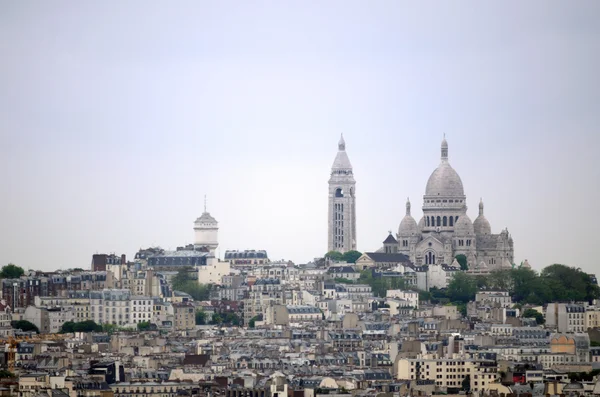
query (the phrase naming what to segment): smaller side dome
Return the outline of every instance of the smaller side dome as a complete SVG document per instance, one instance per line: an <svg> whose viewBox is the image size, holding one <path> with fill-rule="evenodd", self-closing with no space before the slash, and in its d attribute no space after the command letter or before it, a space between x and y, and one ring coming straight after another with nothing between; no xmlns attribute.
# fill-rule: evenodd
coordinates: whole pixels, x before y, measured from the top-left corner
<svg viewBox="0 0 600 397"><path fill-rule="evenodd" d="M487 235L491 234L491 226L484 214L484 205L482 199L480 199L479 208L479 214L473 224L474 228L475 235Z"/></svg>
<svg viewBox="0 0 600 397"><path fill-rule="evenodd" d="M419 230L423 230L425 227L425 219L426 218L422 217L419 222L418 224L418 228Z"/></svg>
<svg viewBox="0 0 600 397"><path fill-rule="evenodd" d="M528 269L531 269L532 268L527 259L522 263L521 267Z"/></svg>
<svg viewBox="0 0 600 397"><path fill-rule="evenodd" d="M399 227L398 232L398 236L412 236L418 234L419 229L415 220L411 215L411 205L409 200L407 198L406 209L406 215L402 220Z"/></svg>
<svg viewBox="0 0 600 397"><path fill-rule="evenodd" d="M462 214L459 218L454 227L454 231L455 235L460 236L469 236L474 235L474 229L473 224L467 214Z"/></svg>

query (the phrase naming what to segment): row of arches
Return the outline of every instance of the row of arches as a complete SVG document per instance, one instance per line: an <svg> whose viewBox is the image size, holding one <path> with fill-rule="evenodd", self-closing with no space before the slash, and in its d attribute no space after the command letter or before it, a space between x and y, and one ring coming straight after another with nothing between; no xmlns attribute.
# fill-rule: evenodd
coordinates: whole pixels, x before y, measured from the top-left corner
<svg viewBox="0 0 600 397"><path fill-rule="evenodd" d="M458 220L458 216L442 216L444 217L438 216L436 217L432 216L428 216L425 218L426 226L429 227L441 226L445 227L448 226L453 227L455 222Z"/></svg>

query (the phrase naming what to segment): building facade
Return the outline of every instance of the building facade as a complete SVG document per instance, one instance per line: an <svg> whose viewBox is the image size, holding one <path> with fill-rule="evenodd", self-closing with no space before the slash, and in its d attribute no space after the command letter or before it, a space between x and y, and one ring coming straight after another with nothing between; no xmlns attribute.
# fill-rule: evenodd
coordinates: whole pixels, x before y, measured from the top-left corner
<svg viewBox="0 0 600 397"><path fill-rule="evenodd" d="M412 216L410 200L406 204L406 215L401 221L397 235L398 252L408 256L415 265L451 264L459 253L466 256L469 268L484 265L492 269L511 268L514 255L513 240L506 228L499 234L493 234L489 221L485 218L483 202L479 203L479 215L473 223L467 214L466 198L461 178L449 163L448 142L444 139L441 145L441 162L428 179L423 200L423 216L418 224Z"/></svg>
<svg viewBox="0 0 600 397"><path fill-rule="evenodd" d="M355 183L352 166L345 149L345 142L342 135L338 144L338 152L333 164L329 181L328 231L328 251L335 251L344 252L352 250L356 250L356 210Z"/></svg>

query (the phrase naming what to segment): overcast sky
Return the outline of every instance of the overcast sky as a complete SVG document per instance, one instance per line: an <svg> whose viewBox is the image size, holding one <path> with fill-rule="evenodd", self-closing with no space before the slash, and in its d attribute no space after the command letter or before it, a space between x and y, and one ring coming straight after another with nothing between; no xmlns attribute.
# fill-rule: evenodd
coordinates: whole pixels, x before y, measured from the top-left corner
<svg viewBox="0 0 600 397"><path fill-rule="evenodd" d="M527 260L538 270L551 263L567 263L595 273L598 265L600 174L597 155L600 145L600 1L410 2L406 1L338 1L176 1L1 2L0 9L0 172L2 204L0 210L0 264L13 262L24 267L47 270L90 266L92 253L124 253L131 258L139 248L158 245L168 250L193 241L193 221L202 213L204 193L208 196L208 210L219 222L220 256L228 249L266 249L272 259L290 259L300 264L325 253L327 246L327 184L340 133L344 135L357 182L357 222L359 251L378 250L389 229L396 232L405 210L405 197L411 197L414 217L419 221L426 180L439 163L441 138L446 133L451 163L463 180L471 219L476 219L478 199L483 196L487 218L496 234L507 226L515 241L515 261Z"/></svg>

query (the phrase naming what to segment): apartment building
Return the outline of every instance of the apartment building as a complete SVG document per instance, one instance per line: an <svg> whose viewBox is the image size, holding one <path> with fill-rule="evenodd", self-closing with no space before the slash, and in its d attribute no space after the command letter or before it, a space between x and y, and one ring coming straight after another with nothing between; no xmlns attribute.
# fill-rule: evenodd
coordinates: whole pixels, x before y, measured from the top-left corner
<svg viewBox="0 0 600 397"><path fill-rule="evenodd" d="M586 308L584 304L554 303L548 303L546 310L546 327L562 333L566 332L569 333L582 332L586 331Z"/></svg>
<svg viewBox="0 0 600 397"><path fill-rule="evenodd" d="M494 383L498 380L496 355L493 353L479 353L478 356L472 357L456 356L453 358L438 358L432 355L428 355L421 358L409 359L404 358L397 361L397 378L403 380L426 380L435 381L435 385L441 388L452 389L461 389L463 380L469 375L472 391L481 392L489 389L490 384Z"/></svg>

